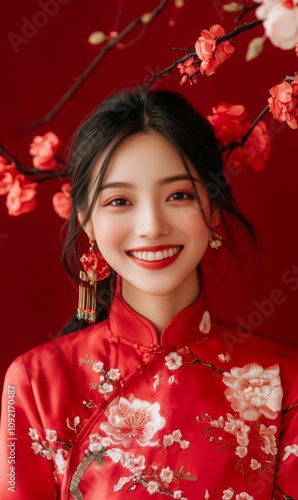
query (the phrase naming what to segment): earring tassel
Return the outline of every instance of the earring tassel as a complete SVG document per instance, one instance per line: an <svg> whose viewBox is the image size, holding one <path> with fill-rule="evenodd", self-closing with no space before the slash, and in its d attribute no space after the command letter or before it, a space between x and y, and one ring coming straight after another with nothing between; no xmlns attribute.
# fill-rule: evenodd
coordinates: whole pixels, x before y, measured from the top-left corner
<svg viewBox="0 0 298 500"><path fill-rule="evenodd" d="M80 271L80 278L79 293L78 302L77 317L80 321L83 319L90 323L94 323L96 320L96 299L97 285L96 280L89 281L88 274L83 271Z"/></svg>

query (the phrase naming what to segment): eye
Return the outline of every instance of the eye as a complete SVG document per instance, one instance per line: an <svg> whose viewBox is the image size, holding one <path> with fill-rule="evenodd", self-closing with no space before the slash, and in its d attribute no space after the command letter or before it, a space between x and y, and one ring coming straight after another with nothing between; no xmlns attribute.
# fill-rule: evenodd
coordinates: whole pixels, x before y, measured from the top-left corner
<svg viewBox="0 0 298 500"><path fill-rule="evenodd" d="M132 204L126 199L122 198L114 198L114 199L107 203L107 205L118 206L124 206Z"/></svg>
<svg viewBox="0 0 298 500"><path fill-rule="evenodd" d="M181 200L194 199L194 195L193 194L181 191L179 191L174 193L167 199L170 201L177 201Z"/></svg>

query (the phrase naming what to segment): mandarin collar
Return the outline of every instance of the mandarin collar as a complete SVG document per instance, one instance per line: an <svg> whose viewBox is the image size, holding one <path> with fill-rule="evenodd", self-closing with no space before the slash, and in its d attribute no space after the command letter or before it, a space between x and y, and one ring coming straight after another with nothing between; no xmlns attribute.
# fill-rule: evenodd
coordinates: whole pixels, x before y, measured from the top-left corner
<svg viewBox="0 0 298 500"><path fill-rule="evenodd" d="M108 320L111 340L116 341L121 340L125 342L137 346L145 346L150 348L155 347L173 345L178 349L189 344L205 339L211 331L216 320L210 316L209 310L204 292L201 286L199 298L178 313L165 327L159 336L153 324L130 307L125 301L122 296L121 289L121 280L118 276L115 294L110 310Z"/></svg>

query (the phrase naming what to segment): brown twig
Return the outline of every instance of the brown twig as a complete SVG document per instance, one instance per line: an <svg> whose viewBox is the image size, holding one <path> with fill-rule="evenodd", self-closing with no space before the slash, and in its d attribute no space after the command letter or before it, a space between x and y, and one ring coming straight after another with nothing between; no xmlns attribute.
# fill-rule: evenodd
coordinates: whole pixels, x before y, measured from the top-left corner
<svg viewBox="0 0 298 500"><path fill-rule="evenodd" d="M108 43L104 46L79 77L75 81L75 82L60 98L51 110L41 118L26 126L24 130L30 130L39 126L45 123L48 123L55 117L62 107L77 91L94 70L100 62L112 48L116 45L131 32L134 28L143 23L143 16L140 16L127 25L115 38L110 39ZM162 0L156 9L151 12L151 20L145 24L151 23L154 18L161 12L169 0Z"/></svg>
<svg viewBox="0 0 298 500"><path fill-rule="evenodd" d="M234 22L237 23L249 12L256 9L260 4L261 3L255 3L255 4L248 7L244 7L240 14L235 18Z"/></svg>

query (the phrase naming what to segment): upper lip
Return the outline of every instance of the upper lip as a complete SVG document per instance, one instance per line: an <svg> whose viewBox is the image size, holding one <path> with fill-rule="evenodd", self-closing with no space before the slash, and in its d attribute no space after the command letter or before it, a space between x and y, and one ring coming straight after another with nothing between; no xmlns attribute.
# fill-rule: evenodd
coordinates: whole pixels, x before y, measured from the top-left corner
<svg viewBox="0 0 298 500"><path fill-rule="evenodd" d="M173 244L171 245L155 245L140 247L130 249L128 252L155 252L178 247L182 248L182 245Z"/></svg>

